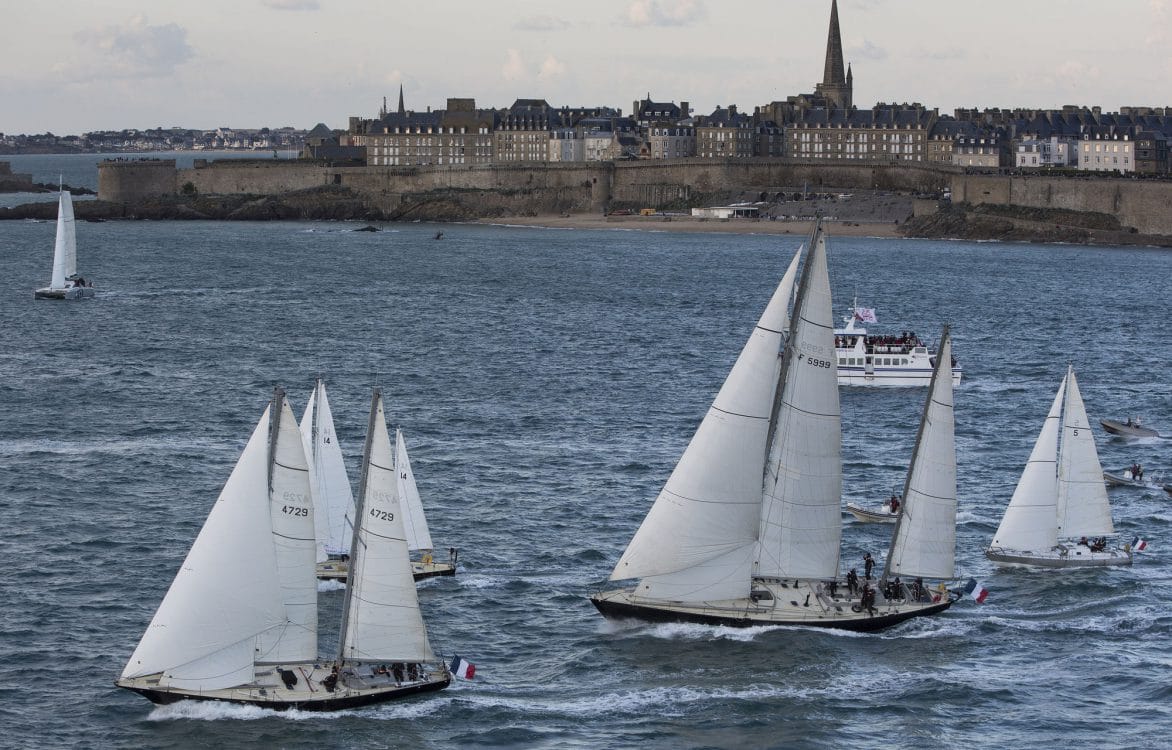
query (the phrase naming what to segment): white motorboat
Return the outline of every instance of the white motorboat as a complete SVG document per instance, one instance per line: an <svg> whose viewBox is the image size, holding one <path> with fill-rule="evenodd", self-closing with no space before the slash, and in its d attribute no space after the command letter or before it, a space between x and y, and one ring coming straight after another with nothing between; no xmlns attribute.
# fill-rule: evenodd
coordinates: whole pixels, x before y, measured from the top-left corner
<svg viewBox="0 0 1172 750"><path fill-rule="evenodd" d="M870 508L866 508L855 503L847 503L846 508L858 521L872 523L894 523L898 518L901 506L898 501L893 509L891 499L880 506Z"/></svg>
<svg viewBox="0 0 1172 750"><path fill-rule="evenodd" d="M609 578L619 586L593 594L591 600L605 617L737 626L796 625L870 631L946 610L953 601L946 588L931 595L917 580L913 586L894 585L856 592L838 584L841 540L841 421L833 358L833 317L824 236L819 222L814 228L791 319L788 310L801 251L794 258L704 419ZM951 374L941 365L933 379L904 493L907 523L897 523L887 560L889 575L944 580L953 578L956 490ZM946 330L941 346L943 364L949 362L951 348Z"/></svg>
<svg viewBox="0 0 1172 750"><path fill-rule="evenodd" d="M77 274L76 224L70 191L60 190L53 264L50 286L34 290L34 299L70 300L95 297L95 292L92 281L87 281Z"/></svg>
<svg viewBox="0 0 1172 750"><path fill-rule="evenodd" d="M1117 472L1103 472L1104 480L1109 487L1130 487L1137 488L1158 489L1162 487L1161 477L1158 473L1150 476L1145 475L1141 468L1133 466Z"/></svg>
<svg viewBox="0 0 1172 750"><path fill-rule="evenodd" d="M937 353L913 332L905 331L898 335L869 334L861 324L878 322L874 310L853 304L850 311L843 319L844 327L834 329L834 341L837 365L838 384L844 386L883 386L904 387L927 386L932 378ZM950 363L953 386L958 386L962 378L962 368L953 359Z"/></svg>
<svg viewBox="0 0 1172 750"><path fill-rule="evenodd" d="M1033 449L986 555L994 563L1010 565L1028 565L1052 568L1127 565L1133 563L1130 546L1093 548L1081 542L1088 538L1113 536L1115 532L1101 465L1073 367L1068 367Z"/></svg>
<svg viewBox="0 0 1172 750"><path fill-rule="evenodd" d="M332 711L372 704L448 687L452 677L446 663L437 659L430 645L411 574L407 545L381 396L375 389L363 457L355 526L350 547L351 567L343 608L337 654L319 657L315 525L305 445L282 389L277 389L163 600L116 684L161 705L186 700L229 702L282 710Z"/></svg>

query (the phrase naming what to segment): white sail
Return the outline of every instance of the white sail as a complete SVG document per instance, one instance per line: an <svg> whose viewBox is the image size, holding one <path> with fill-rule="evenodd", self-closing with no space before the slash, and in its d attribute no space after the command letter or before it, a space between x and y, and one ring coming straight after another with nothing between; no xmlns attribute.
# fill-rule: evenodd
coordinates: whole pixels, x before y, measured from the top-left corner
<svg viewBox="0 0 1172 750"><path fill-rule="evenodd" d="M887 561L887 574L906 578L917 577L947 579L954 578L955 538L957 490L953 386L951 371L951 339L946 328L937 355L936 365L905 487L902 514L898 519Z"/></svg>
<svg viewBox="0 0 1172 750"><path fill-rule="evenodd" d="M1057 537L1064 538L1115 534L1100 461L1098 457L1093 434L1073 369L1068 368L1067 387L1058 470L1057 495Z"/></svg>
<svg viewBox="0 0 1172 750"><path fill-rule="evenodd" d="M269 483L272 545L275 550L281 597L285 607L287 624L280 632L260 639L257 648L257 662L311 662L317 658L317 613L316 546L312 495L310 490L308 466L301 434L290 406L282 393L280 417L271 437Z"/></svg>
<svg viewBox="0 0 1172 750"><path fill-rule="evenodd" d="M993 547L1025 551L1041 552L1053 548L1057 542L1057 451L1059 435L1059 424L1067 381L1064 377L1053 403L993 540Z"/></svg>
<svg viewBox="0 0 1172 750"><path fill-rule="evenodd" d="M352 532L349 519L353 518L354 500L323 380L317 379L300 424L310 462L318 562L325 561L331 554L340 555L348 552Z"/></svg>
<svg viewBox="0 0 1172 750"><path fill-rule="evenodd" d="M287 619L280 593L271 529L268 484L269 413L266 409L150 624L121 675L125 679L163 672L161 686L211 690L247 683L254 678L254 649L259 635L283 629Z"/></svg>
<svg viewBox="0 0 1172 750"><path fill-rule="evenodd" d="M841 537L841 424L833 327L833 311L827 266L825 237L817 226L803 272L785 356L771 444L764 477L764 501L760 508L756 575L763 577L796 578L832 578L837 575Z"/></svg>
<svg viewBox="0 0 1172 750"><path fill-rule="evenodd" d="M761 483L768 430L779 365L779 351L788 320L788 308L796 276L799 250L770 300L757 325L680 460L610 576L612 580L640 578L640 595L682 601L698 601L748 597L761 501Z"/></svg>
<svg viewBox="0 0 1172 750"><path fill-rule="evenodd" d="M362 661L381 661L423 662L434 659L419 607L407 544L394 461L394 452L387 431L381 395L375 391L364 456L363 475L357 509L356 526L352 545L341 642L341 658Z"/></svg>
<svg viewBox="0 0 1172 750"><path fill-rule="evenodd" d="M396 447L395 466L397 471L399 496L403 509L403 517L409 550L432 550L433 546L417 485L413 473L403 435L401 430L396 430Z"/></svg>
<svg viewBox="0 0 1172 750"><path fill-rule="evenodd" d="M57 290L66 288L66 279L76 274L76 234L75 221L71 195L68 191L60 191L53 266L50 288Z"/></svg>

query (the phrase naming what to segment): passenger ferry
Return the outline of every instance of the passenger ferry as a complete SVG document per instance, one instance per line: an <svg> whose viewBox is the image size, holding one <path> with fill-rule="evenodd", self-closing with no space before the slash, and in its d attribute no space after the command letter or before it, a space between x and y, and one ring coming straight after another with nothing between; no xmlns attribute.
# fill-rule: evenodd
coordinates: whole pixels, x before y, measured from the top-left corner
<svg viewBox="0 0 1172 750"><path fill-rule="evenodd" d="M870 335L859 323L877 323L874 309L854 306L843 320L845 327L834 329L837 360L837 381L840 386L889 386L900 387L929 386L935 361L935 352L913 332L904 331L899 335ZM952 363L952 378L954 386L960 385L963 370L954 359Z"/></svg>

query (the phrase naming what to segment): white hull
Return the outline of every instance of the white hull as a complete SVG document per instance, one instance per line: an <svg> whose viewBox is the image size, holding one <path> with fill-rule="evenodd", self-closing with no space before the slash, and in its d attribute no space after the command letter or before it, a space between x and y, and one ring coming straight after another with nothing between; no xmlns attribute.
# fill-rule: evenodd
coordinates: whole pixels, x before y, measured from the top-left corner
<svg viewBox="0 0 1172 750"><path fill-rule="evenodd" d="M251 683L222 689L200 690L159 686L161 674L119 679L115 685L139 693L156 704L167 704L185 700L217 701L251 705L278 710L294 709L312 711L331 711L383 702L418 693L442 689L450 684L451 676L443 662L434 662L418 666L413 680L403 664L397 679L392 664L345 665L332 692L323 683L331 673L331 664L284 664L279 667L297 678L291 688L285 684L276 666L257 668L256 679Z"/></svg>
<svg viewBox="0 0 1172 750"><path fill-rule="evenodd" d="M1093 552L1086 546L1075 544L1061 544L1050 550L1041 552L992 548L985 550L986 557L995 563L1006 566L1030 566L1052 568L1094 567L1132 565L1132 555L1129 550L1119 549L1107 549L1100 552Z"/></svg>
<svg viewBox="0 0 1172 750"><path fill-rule="evenodd" d="M1159 437L1158 431L1138 425L1125 423L1114 420L1106 419L1101 419L1100 423L1104 430L1112 434L1124 437L1135 438L1144 438Z"/></svg>
<svg viewBox="0 0 1172 750"><path fill-rule="evenodd" d="M1133 478L1130 472L1126 471L1117 474L1109 472L1103 472L1104 482L1109 486L1121 486L1151 489L1160 489L1161 485L1158 481L1152 480L1137 480Z"/></svg>
<svg viewBox="0 0 1172 750"><path fill-rule="evenodd" d="M840 365L837 369L838 386L895 387L927 387L931 382L932 370L928 365L922 368L902 367L849 367ZM962 377L962 368L953 368L952 382L954 387L960 385Z"/></svg>
<svg viewBox="0 0 1172 750"><path fill-rule="evenodd" d="M865 508L853 503L848 503L846 506L847 510L858 520L863 522L880 523L894 523L898 517L898 512L892 512L889 505L884 505L878 508Z"/></svg>
<svg viewBox="0 0 1172 750"><path fill-rule="evenodd" d="M96 295L93 287L68 287L60 289L56 289L49 287L34 290L34 299L70 300L88 298L92 298Z"/></svg>
<svg viewBox="0 0 1172 750"><path fill-rule="evenodd" d="M938 614L948 608L952 602L947 590L934 589L923 603L905 599L886 600L878 591L873 612L869 613L861 606L859 596L849 596L844 585L840 585L836 597L817 593L818 581L785 581L754 579L752 598L698 603L668 601L641 597L630 587L601 592L591 597L593 603L605 616L617 619L688 622L739 627L778 625L820 627L864 631L877 630L913 617Z"/></svg>
<svg viewBox="0 0 1172 750"><path fill-rule="evenodd" d="M455 564L444 562L433 562L427 563L420 561L412 561L412 568L413 578L417 581L427 578L443 576L455 576ZM330 560L325 562L317 563L316 575L319 580L334 580L345 581L349 573L349 566L347 561Z"/></svg>

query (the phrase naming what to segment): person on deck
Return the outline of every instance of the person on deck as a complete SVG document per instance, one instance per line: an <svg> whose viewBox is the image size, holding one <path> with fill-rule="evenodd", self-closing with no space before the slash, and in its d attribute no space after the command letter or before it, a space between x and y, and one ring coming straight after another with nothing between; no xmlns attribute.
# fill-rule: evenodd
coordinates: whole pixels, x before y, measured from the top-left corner
<svg viewBox="0 0 1172 750"><path fill-rule="evenodd" d="M869 581L872 577L872 572L874 565L874 561L869 552L864 554L865 579Z"/></svg>
<svg viewBox="0 0 1172 750"><path fill-rule="evenodd" d="M852 568L848 573L847 578L848 593L850 597L854 597L858 593L859 581L856 569Z"/></svg>

